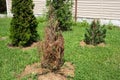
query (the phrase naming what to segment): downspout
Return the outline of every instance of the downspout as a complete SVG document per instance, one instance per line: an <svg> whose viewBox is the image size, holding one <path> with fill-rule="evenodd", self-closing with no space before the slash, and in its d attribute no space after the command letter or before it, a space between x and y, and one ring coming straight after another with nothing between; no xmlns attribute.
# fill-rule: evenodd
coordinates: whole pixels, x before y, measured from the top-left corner
<svg viewBox="0 0 120 80"><path fill-rule="evenodd" d="M75 23L77 20L77 0L75 0Z"/></svg>
<svg viewBox="0 0 120 80"><path fill-rule="evenodd" d="M6 0L6 5L7 15L8 17L8 0Z"/></svg>

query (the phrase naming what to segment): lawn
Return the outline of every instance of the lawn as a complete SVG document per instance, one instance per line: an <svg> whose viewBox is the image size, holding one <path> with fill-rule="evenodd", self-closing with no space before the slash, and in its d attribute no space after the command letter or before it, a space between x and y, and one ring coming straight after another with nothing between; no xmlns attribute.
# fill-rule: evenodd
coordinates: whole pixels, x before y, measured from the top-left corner
<svg viewBox="0 0 120 80"><path fill-rule="evenodd" d="M74 80L120 80L120 28L114 27L111 30L106 27L107 29L106 46L104 47L96 47L92 48L88 47L81 47L79 44L81 40L83 40L86 26L81 25L81 23L77 23L77 24L73 26L73 30L71 31L63 32L63 34L65 41L65 50L64 55L65 61L69 61L73 63L75 66L75 75ZM22 51L24 50L17 48L10 48L6 45L10 42L9 36L10 20L12 19L8 18L0 18L0 38L4 37L5 38L4 40L0 40L0 80L16 80L16 75L20 74L24 69L26 65L35 63L40 61L37 49L36 47L29 50ZM38 19L39 23L38 28L38 32L40 36L41 39L43 39L44 35L45 22L43 20L45 19ZM35 80L35 76L29 76L34 78L32 79ZM22 79L24 80L29 80L26 78Z"/></svg>

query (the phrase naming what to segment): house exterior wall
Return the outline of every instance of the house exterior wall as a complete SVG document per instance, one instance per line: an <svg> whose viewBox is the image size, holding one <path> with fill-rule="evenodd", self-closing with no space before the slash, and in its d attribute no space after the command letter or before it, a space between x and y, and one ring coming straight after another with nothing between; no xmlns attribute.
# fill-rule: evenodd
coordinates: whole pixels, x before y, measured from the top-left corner
<svg viewBox="0 0 120 80"><path fill-rule="evenodd" d="M91 18L95 18L110 19L115 19L120 20L120 0L78 0L78 13L77 17L82 17Z"/></svg>
<svg viewBox="0 0 120 80"><path fill-rule="evenodd" d="M33 0L34 5L35 3L34 10L33 9L34 13L36 16L41 15L45 12L46 8L45 9L46 0ZM11 10L12 4L12 0L6 0L7 6L7 16L12 16Z"/></svg>
<svg viewBox="0 0 120 80"><path fill-rule="evenodd" d="M78 5L77 8L77 16L78 20L88 19L95 18L100 18L102 20L108 20L106 21L102 21L105 22L109 22L109 20L113 21L114 23L118 22L116 23L120 25L120 0L76 0L78 1L77 4ZM36 15L40 15L44 14L45 10L46 10L45 6L46 2L46 0L33 0L33 1L35 5L34 10L34 14ZM7 12L8 14L6 15L10 16L12 15L10 9L11 11L11 0L6 0L7 4ZM75 11L75 0L73 0L74 3L72 11L74 17ZM116 20L118 21L115 21Z"/></svg>
<svg viewBox="0 0 120 80"><path fill-rule="evenodd" d="M33 0L34 5L35 3L34 9L35 10L33 10L35 15L37 16L38 14L38 16L44 14L45 11L46 13L46 0Z"/></svg>

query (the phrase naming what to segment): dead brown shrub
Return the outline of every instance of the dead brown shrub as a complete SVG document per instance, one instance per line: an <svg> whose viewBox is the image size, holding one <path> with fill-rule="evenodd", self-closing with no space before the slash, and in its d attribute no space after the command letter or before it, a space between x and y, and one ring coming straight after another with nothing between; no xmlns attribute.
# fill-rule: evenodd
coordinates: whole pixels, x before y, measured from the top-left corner
<svg viewBox="0 0 120 80"><path fill-rule="evenodd" d="M63 63L64 48L64 39L61 33L59 32L55 32L55 30L52 30L55 28L47 27L45 30L45 39L42 43L42 47L41 45L43 55L41 63L41 65L43 68L47 68L51 70L55 70L60 68Z"/></svg>
<svg viewBox="0 0 120 80"><path fill-rule="evenodd" d="M49 19L47 28L45 30L45 38L43 42L41 44L41 51L43 54L41 62L41 66L42 68L46 68L52 70L52 71L55 70L59 69L62 65L63 63L64 47L64 39L61 32L58 30L59 23L58 22L55 18L54 9L51 4L49 7L49 12L48 10L49 14Z"/></svg>

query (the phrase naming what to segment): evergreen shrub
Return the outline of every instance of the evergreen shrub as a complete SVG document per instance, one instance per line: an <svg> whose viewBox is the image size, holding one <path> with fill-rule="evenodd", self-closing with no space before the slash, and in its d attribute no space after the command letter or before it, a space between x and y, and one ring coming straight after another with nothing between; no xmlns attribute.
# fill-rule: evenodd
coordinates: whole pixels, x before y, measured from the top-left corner
<svg viewBox="0 0 120 80"><path fill-rule="evenodd" d="M38 37L37 31L36 29L38 24L36 19L33 13L33 11L34 5L32 0L12 0L12 9L13 17L11 22L10 33L10 38L12 42L11 42L13 46L28 46L34 42L38 40L39 36Z"/></svg>
<svg viewBox="0 0 120 80"><path fill-rule="evenodd" d="M85 29L87 30L85 34L85 37L84 42L87 44L96 45L102 43L106 42L105 41L106 34L106 30L105 27L100 25L100 21L96 19L94 20L93 21L91 24L90 28Z"/></svg>
<svg viewBox="0 0 120 80"><path fill-rule="evenodd" d="M58 20L60 27L59 25L59 30L65 31L70 30L71 30L72 22L72 0L56 0L50 1L52 0L47 0L47 7L52 1L52 4L55 10L55 14L56 18ZM49 12L47 16L49 17ZM49 8L49 7L48 6L48 8Z"/></svg>

